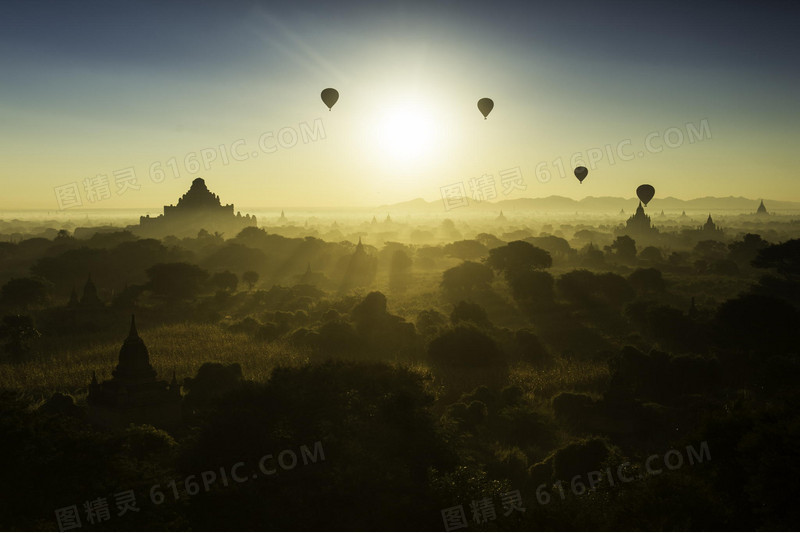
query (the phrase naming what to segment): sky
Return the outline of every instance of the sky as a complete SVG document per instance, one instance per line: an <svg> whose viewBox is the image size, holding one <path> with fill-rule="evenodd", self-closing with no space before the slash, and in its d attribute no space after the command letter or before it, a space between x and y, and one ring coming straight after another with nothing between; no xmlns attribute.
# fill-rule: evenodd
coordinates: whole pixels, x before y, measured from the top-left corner
<svg viewBox="0 0 800 533"><path fill-rule="evenodd" d="M38 2L4 2L0 8L0 209L151 208L175 202L198 176L225 202L239 206L316 207L376 206L420 198L437 202L445 194L492 200L558 195L579 199L588 196L633 196L638 184L652 183L658 197L740 196L800 201L800 183L793 172L800 143L798 85L800 78L800 11L790 2L597 2L353 1ZM319 97L326 87L338 89L340 98L330 111ZM475 104L485 96L496 104L485 120ZM572 175L576 165L586 166L590 172L582 184Z"/></svg>

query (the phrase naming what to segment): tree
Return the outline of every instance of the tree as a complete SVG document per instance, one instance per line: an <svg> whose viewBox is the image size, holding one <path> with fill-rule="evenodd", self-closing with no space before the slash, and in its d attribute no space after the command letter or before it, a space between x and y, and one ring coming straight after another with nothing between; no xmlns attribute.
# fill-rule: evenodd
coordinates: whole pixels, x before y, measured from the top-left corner
<svg viewBox="0 0 800 533"><path fill-rule="evenodd" d="M530 271L517 274L509 280L509 284L514 300L523 308L527 310L545 309L553 305L554 299L554 278L549 272L537 271Z"/></svg>
<svg viewBox="0 0 800 533"><path fill-rule="evenodd" d="M621 276L610 272L597 274L584 269L580 269L563 274L556 283L557 288L561 296L572 303L584 305L591 304L595 305L600 304L618 308L628 301L634 298L635 292L628 280Z"/></svg>
<svg viewBox="0 0 800 533"><path fill-rule="evenodd" d="M618 307L635 297L635 292L628 281L623 277L615 273L608 272L596 275L596 287L599 292L610 305Z"/></svg>
<svg viewBox="0 0 800 533"><path fill-rule="evenodd" d="M556 286L561 296L567 300L573 303L583 304L589 302L593 297L597 289L596 275L592 272L584 269L581 269L568 272L561 275L556 282Z"/></svg>
<svg viewBox="0 0 800 533"><path fill-rule="evenodd" d="M237 485L232 497L220 490L209 499L201 497L185 499L187 528L216 530L299 529L310 531L331 528L331 516L336 516L335 529L375 530L397 522L412 530L430 530L441 524L439 512L409 513L409 508L437 510L444 506L431 501L430 481L431 470L448 471L454 467L454 458L429 409L434 399L426 393L424 377L406 368L379 364L329 362L324 364L276 368L266 383L250 384L233 390L219 398L181 454L180 478L208 469L208 464L233 465L242 460L254 468L260 479ZM288 449L297 454L297 467L288 472L289 456ZM308 501L317 501L316 512L308 512ZM275 456L263 460L261 471L257 465L266 452ZM263 469L277 469L276 475L262 475ZM358 492L359 498L337 497ZM381 510L365 514L364 509Z"/></svg>
<svg viewBox="0 0 800 533"><path fill-rule="evenodd" d="M251 291L259 279L259 274L254 271L250 270L246 271L242 274L242 281L248 285L248 289Z"/></svg>
<svg viewBox="0 0 800 533"><path fill-rule="evenodd" d="M476 242L477 241L488 249L491 249L503 246L503 245L507 244L506 241L503 241L496 237L495 235L486 233L479 233L475 238Z"/></svg>
<svg viewBox="0 0 800 533"><path fill-rule="evenodd" d="M264 251L241 244L237 242L228 242L218 248L213 252L204 260L203 265L212 270L230 270L236 272L242 272L247 270L262 271L268 262L267 256Z"/></svg>
<svg viewBox="0 0 800 533"><path fill-rule="evenodd" d="M413 263L411 259L404 250L397 250L392 254L389 269L389 285L391 290L395 292L402 292L406 290L410 280L410 271Z"/></svg>
<svg viewBox="0 0 800 533"><path fill-rule="evenodd" d="M131 308L135 306L139 297L146 289L146 287L142 285L137 285L128 285L114 295L112 302L112 306L119 308Z"/></svg>
<svg viewBox="0 0 800 533"><path fill-rule="evenodd" d="M34 306L45 302L48 296L47 285L41 280L35 278L27 277L25 278L13 278L0 288L0 302L14 308L26 309L30 306Z"/></svg>
<svg viewBox="0 0 800 533"><path fill-rule="evenodd" d="M759 252L770 245L766 240L762 239L760 235L747 233L742 240L733 242L728 245L730 259L741 265L750 265L754 259L758 256Z"/></svg>
<svg viewBox="0 0 800 533"><path fill-rule="evenodd" d="M575 253L575 250L571 248L567 240L563 238L551 235L532 237L530 237L524 240L537 247L547 251L553 258L562 260L567 258Z"/></svg>
<svg viewBox="0 0 800 533"><path fill-rule="evenodd" d="M697 243L694 248L694 253L707 261L713 261L723 259L727 256L728 252L727 246L721 242L713 240L705 240Z"/></svg>
<svg viewBox="0 0 800 533"><path fill-rule="evenodd" d="M363 300L354 307L351 313L353 320L357 323L367 323L372 320L377 316L383 315L387 313L387 300L384 294L378 291L372 291Z"/></svg>
<svg viewBox="0 0 800 533"><path fill-rule="evenodd" d="M29 341L42 335L34 326L33 321L30 316L20 315L5 315L0 324L0 338L8 339L3 349L13 358L17 359L29 353L30 349Z"/></svg>
<svg viewBox="0 0 800 533"><path fill-rule="evenodd" d="M220 397L229 392L242 386L243 379L241 366L237 363L226 365L219 363L207 362L202 364L194 378L184 378L183 388L186 392L184 400L189 412L193 412L198 409L210 406L213 400Z"/></svg>
<svg viewBox="0 0 800 533"><path fill-rule="evenodd" d="M387 299L381 292L373 291L354 307L351 314L360 341L368 353L388 358L403 353L408 353L412 348L416 348L416 334L414 325L405 321L402 317L387 312Z"/></svg>
<svg viewBox="0 0 800 533"><path fill-rule="evenodd" d="M624 262L634 262L637 253L635 240L625 234L616 238L616 240L608 247L608 251L612 252L615 257Z"/></svg>
<svg viewBox="0 0 800 533"><path fill-rule="evenodd" d="M800 325L800 314L795 307L781 299L757 294L746 294L727 301L720 306L716 316L716 331L719 344L730 349L753 352L764 355L797 354L797 330Z"/></svg>
<svg viewBox="0 0 800 533"><path fill-rule="evenodd" d="M580 250L579 257L581 266L592 268L603 268L605 265L605 256L603 251L594 246L594 244L590 243Z"/></svg>
<svg viewBox="0 0 800 533"><path fill-rule="evenodd" d="M654 246L648 246L642 250L639 254L639 258L645 261L652 263L658 263L663 261L663 255L660 249Z"/></svg>
<svg viewBox="0 0 800 533"><path fill-rule="evenodd" d="M445 245L443 249L445 254L463 260L474 260L486 256L489 250L485 245L475 240L461 240Z"/></svg>
<svg viewBox="0 0 800 533"><path fill-rule="evenodd" d="M457 324L461 322L470 322L478 326L486 327L491 325L486 312L479 304L465 301L460 301L455 305L450 317L450 319L453 324Z"/></svg>
<svg viewBox="0 0 800 533"><path fill-rule="evenodd" d="M455 378L455 382L468 383L467 377L473 377L480 385L501 380L507 376L508 366L504 354L492 338L472 326L458 326L446 332L431 341L428 347L428 359L430 363L443 379ZM474 388L474 383L469 384L468 389Z"/></svg>
<svg viewBox="0 0 800 533"><path fill-rule="evenodd" d="M208 279L208 272L190 263L178 262L180 263L160 263L152 266L146 270L149 281L146 287L159 297L171 300L186 300L194 298L200 291L203 284Z"/></svg>
<svg viewBox="0 0 800 533"><path fill-rule="evenodd" d="M426 337L429 337L438 334L441 329L447 324L446 317L438 311L434 309L419 311L416 321L416 327L420 334Z"/></svg>
<svg viewBox="0 0 800 533"><path fill-rule="evenodd" d="M652 293L661 292L665 289L665 284L660 270L653 268L640 268L631 273L628 279L630 285L640 293Z"/></svg>
<svg viewBox="0 0 800 533"><path fill-rule="evenodd" d="M793 239L783 243L770 246L759 251L755 259L753 260L752 265L759 268L774 268L778 273L789 281L800 282L800 239Z"/></svg>
<svg viewBox="0 0 800 533"><path fill-rule="evenodd" d="M238 277L233 273L227 270L222 272L218 272L212 275L209 282L211 286L219 290L234 292L238 284Z"/></svg>
<svg viewBox="0 0 800 533"><path fill-rule="evenodd" d="M552 264L552 260L548 252L529 243L524 241L513 241L505 246L490 250L486 264L496 271L504 272L507 279L519 273L527 271L549 268Z"/></svg>
<svg viewBox="0 0 800 533"><path fill-rule="evenodd" d="M447 270L443 273L440 285L445 294L452 300L456 300L468 299L474 292L482 290L488 290L493 277L492 270L484 264L466 261L461 264Z"/></svg>
<svg viewBox="0 0 800 533"><path fill-rule="evenodd" d="M514 336L514 345L518 356L524 361L537 366L548 364L552 362L552 357L540 340L533 332L525 329L521 329L516 332Z"/></svg>

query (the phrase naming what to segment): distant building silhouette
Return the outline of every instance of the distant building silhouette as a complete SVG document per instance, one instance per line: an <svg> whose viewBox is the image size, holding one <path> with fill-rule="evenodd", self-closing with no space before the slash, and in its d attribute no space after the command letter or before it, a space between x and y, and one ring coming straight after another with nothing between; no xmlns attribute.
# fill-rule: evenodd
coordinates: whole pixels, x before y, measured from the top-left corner
<svg viewBox="0 0 800 533"><path fill-rule="evenodd" d="M288 221L288 220L285 215L284 210L282 210L281 213L278 223L282 224L286 224Z"/></svg>
<svg viewBox="0 0 800 533"><path fill-rule="evenodd" d="M767 215L769 214L763 202L763 200L761 200L756 212L757 215Z"/></svg>
<svg viewBox="0 0 800 533"><path fill-rule="evenodd" d="M137 331L134 317L132 315L129 335L124 341L119 353L118 363L112 374L112 379L99 383L94 372L87 400L89 411L89 418L92 423L106 427L124 427L131 423L140 424L148 424L164 429L170 429L179 426L181 419L181 398L180 387L173 373L172 383L156 380L156 370L150 365L148 351Z"/></svg>
<svg viewBox="0 0 800 533"><path fill-rule="evenodd" d="M498 222L506 222L507 220L503 213L503 212L501 209L499 216L494 219Z"/></svg>
<svg viewBox="0 0 800 533"><path fill-rule="evenodd" d="M658 234L658 230L651 225L651 218L645 214L641 201L639 204L634 214L627 219L625 228L617 234L627 235L633 238L634 240L645 239L652 237Z"/></svg>
<svg viewBox="0 0 800 533"><path fill-rule="evenodd" d="M314 273L312 272L310 263L311 262L307 263L307 268L304 274L302 274L299 278L299 283L306 284L310 284L309 281L311 280Z"/></svg>
<svg viewBox="0 0 800 533"><path fill-rule="evenodd" d="M700 237L705 240L714 240L722 238L723 232L721 228L716 225L713 221L711 214L710 213L706 222L703 226L698 227L698 231L701 233Z"/></svg>
<svg viewBox="0 0 800 533"><path fill-rule="evenodd" d="M322 287L326 285L329 280L324 274L320 272L316 272L312 271L310 262L308 262L306 271L302 275L298 276L297 280L297 284L310 285L318 287Z"/></svg>
<svg viewBox="0 0 800 533"><path fill-rule="evenodd" d="M342 284L340 290L344 292L357 287L366 287L370 286L375 277L377 266L376 258L369 256L365 250L360 237L358 243L352 256L350 257Z"/></svg>
<svg viewBox="0 0 800 533"><path fill-rule="evenodd" d="M695 304L695 296L691 297L691 303L687 313L687 316L691 319L696 319L698 315L699 314Z"/></svg>
<svg viewBox="0 0 800 533"><path fill-rule="evenodd" d="M79 302L80 307L86 309L94 309L101 308L105 305L100 299L98 295L97 289L91 278L91 275L89 275L83 289L83 292Z"/></svg>
<svg viewBox="0 0 800 533"><path fill-rule="evenodd" d="M164 205L164 214L152 219L149 215L140 217L140 225L128 228L135 232L150 237L160 237L171 235L183 237L195 236L201 228L211 233L217 232L233 236L246 227L257 226L256 216L248 215L242 216L240 212L234 213L234 204L222 205L218 196L210 192L202 178L195 178L188 192L181 197L176 205Z"/></svg>
<svg viewBox="0 0 800 533"><path fill-rule="evenodd" d="M80 304L76 289L73 285L68 303L67 302L67 307L71 309L75 309L79 307Z"/></svg>

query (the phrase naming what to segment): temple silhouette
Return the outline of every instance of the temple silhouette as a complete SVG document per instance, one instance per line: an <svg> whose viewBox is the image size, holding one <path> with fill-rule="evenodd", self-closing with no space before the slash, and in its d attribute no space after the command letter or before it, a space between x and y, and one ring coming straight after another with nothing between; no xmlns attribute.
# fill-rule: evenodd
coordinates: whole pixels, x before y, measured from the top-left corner
<svg viewBox="0 0 800 533"><path fill-rule="evenodd" d="M156 372L149 362L149 354L144 342L138 335L133 315L128 336L124 341L120 350L117 365L112 374L112 379L99 383L94 371L92 377L87 400L89 420L94 424L105 427L116 428L125 427L129 424L147 424L163 429L175 429L181 424L181 396L180 387L174 374L170 383L156 379Z"/></svg>
<svg viewBox="0 0 800 533"><path fill-rule="evenodd" d="M659 233L658 229L652 226L651 221L651 217L645 214L641 201L634 214L626 220L626 224L624 228L618 228L615 232L616 236L627 235L636 240L646 240L657 236Z"/></svg>
<svg viewBox="0 0 800 533"><path fill-rule="evenodd" d="M84 286L80 299L75 288L73 286L67 306L70 309L87 309L94 310L101 309L106 305L99 297L97 288L91 278L91 274L90 273Z"/></svg>
<svg viewBox="0 0 800 533"><path fill-rule="evenodd" d="M165 205L163 214L157 217L141 216L139 225L128 227L134 232L142 236L159 238L171 235L178 237L195 237L201 228L211 233L221 233L232 237L246 227L257 226L256 217L248 214L244 216L239 212L234 213L234 204L223 205L218 195L213 194L207 187L203 178L196 178L187 192L178 201L177 205Z"/></svg>
<svg viewBox="0 0 800 533"><path fill-rule="evenodd" d="M709 214L706 222L703 226L699 226L697 229L699 237L704 240L717 240L722 239L724 233L722 229L716 224L713 221L711 214Z"/></svg>
<svg viewBox="0 0 800 533"><path fill-rule="evenodd" d="M340 288L340 292L344 292L359 287L367 287L371 284L375 277L377 269L377 259L367 253L360 237L353 253L349 259L342 284Z"/></svg>

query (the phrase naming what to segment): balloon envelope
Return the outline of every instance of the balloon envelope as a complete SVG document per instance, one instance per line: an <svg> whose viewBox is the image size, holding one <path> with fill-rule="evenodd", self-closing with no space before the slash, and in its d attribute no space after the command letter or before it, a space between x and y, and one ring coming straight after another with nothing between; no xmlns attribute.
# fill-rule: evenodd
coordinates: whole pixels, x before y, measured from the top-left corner
<svg viewBox="0 0 800 533"><path fill-rule="evenodd" d="M332 88L326 88L321 92L321 96L322 100L329 109L329 111L338 100L339 94L337 90Z"/></svg>
<svg viewBox="0 0 800 533"><path fill-rule="evenodd" d="M486 120L488 114L493 110L494 104L492 100L488 98L482 98L478 101L477 106L478 108L483 115Z"/></svg>
<svg viewBox="0 0 800 533"><path fill-rule="evenodd" d="M588 170L587 168L582 166L575 167L574 174L581 184L588 174Z"/></svg>
<svg viewBox="0 0 800 533"><path fill-rule="evenodd" d="M636 190L637 195L640 200L646 207L648 203L654 197L655 191L654 187L648 184L644 184L639 186Z"/></svg>

